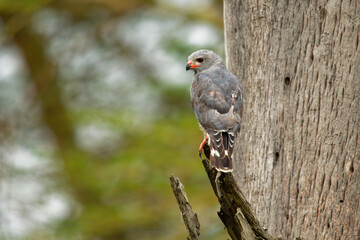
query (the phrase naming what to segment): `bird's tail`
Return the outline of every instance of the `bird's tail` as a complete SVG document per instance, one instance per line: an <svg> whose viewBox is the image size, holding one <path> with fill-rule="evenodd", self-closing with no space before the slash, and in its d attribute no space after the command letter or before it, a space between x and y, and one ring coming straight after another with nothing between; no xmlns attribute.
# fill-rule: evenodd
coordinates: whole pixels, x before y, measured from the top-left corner
<svg viewBox="0 0 360 240"><path fill-rule="evenodd" d="M218 171L227 172L233 172L232 157L233 146L234 140L234 136L232 133L222 132L217 132L210 137L210 161L211 165L217 169Z"/></svg>

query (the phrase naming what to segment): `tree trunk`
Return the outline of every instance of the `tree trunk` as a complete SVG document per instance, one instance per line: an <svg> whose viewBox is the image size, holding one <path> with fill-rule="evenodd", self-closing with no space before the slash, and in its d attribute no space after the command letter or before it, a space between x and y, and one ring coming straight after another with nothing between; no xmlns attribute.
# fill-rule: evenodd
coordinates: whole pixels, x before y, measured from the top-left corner
<svg viewBox="0 0 360 240"><path fill-rule="evenodd" d="M235 168L234 173L245 195L262 223L273 235L288 239L360 239L360 148L359 144L360 126L360 4L359 0L340 1L336 0L322 1L251 1L225 0L224 7L226 51L228 68L240 78L245 88L245 108L241 133L238 139L235 154Z"/></svg>

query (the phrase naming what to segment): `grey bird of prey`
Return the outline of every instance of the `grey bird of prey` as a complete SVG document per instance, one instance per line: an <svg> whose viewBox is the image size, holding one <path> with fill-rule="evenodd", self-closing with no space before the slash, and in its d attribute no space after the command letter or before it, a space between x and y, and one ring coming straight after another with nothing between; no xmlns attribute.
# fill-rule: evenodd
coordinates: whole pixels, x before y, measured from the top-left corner
<svg viewBox="0 0 360 240"><path fill-rule="evenodd" d="M232 160L233 156L233 149L235 140L240 131L240 125L242 117L243 107L243 88L238 78L227 69L222 58L212 51L208 50L199 50L189 55L186 70L192 70L195 72L190 90L192 107L201 127L205 134L204 139L199 148L199 156L205 144L210 145L210 159L211 165L219 171L226 172L231 172L233 168Z"/></svg>

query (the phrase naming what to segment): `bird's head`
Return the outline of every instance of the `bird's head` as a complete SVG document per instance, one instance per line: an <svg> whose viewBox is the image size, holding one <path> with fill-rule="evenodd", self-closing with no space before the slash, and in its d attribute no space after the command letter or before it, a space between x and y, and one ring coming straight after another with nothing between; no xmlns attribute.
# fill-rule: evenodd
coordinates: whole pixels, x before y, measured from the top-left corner
<svg viewBox="0 0 360 240"><path fill-rule="evenodd" d="M193 53L188 57L188 61L186 67L186 71L190 70L190 69L194 71L195 73L200 72L218 64L222 64L223 66L224 62L223 59L218 55L212 51L210 50L202 49L204 50L199 50Z"/></svg>

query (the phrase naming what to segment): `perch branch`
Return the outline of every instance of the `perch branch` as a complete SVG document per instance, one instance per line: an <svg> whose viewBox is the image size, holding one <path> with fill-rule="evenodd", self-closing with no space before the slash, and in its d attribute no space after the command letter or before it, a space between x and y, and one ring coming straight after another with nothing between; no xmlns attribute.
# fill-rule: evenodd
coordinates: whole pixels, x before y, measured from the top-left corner
<svg viewBox="0 0 360 240"><path fill-rule="evenodd" d="M259 239L270 240L277 240L277 238L273 237L264 230L260 223L252 212L251 207L241 191L235 179L231 173L222 173L211 167L209 161L203 158L202 162L207 173L215 194L217 197L221 206L218 215L226 227L229 234L233 240L255 240Z"/></svg>
<svg viewBox="0 0 360 240"><path fill-rule="evenodd" d="M172 175L170 178L171 186L180 209L183 220L189 235L188 239L193 240L197 240L199 239L200 231L200 224L196 213L194 213L189 202L186 194L183 185L178 178Z"/></svg>
<svg viewBox="0 0 360 240"><path fill-rule="evenodd" d="M203 159L202 161L215 194L217 197L220 204L220 209L218 215L224 224L230 236L234 240L281 240L272 236L260 225L260 223L256 217L252 212L250 205L241 191L232 173L227 173L219 172L211 166L207 159ZM170 179L173 190L176 197L187 229L191 237L196 236L192 239L198 239L200 226L196 214L194 214L188 202L184 188L177 177L171 176ZM209 158L210 152L208 145L205 145L204 150L205 156ZM191 233L190 229L193 229Z"/></svg>

